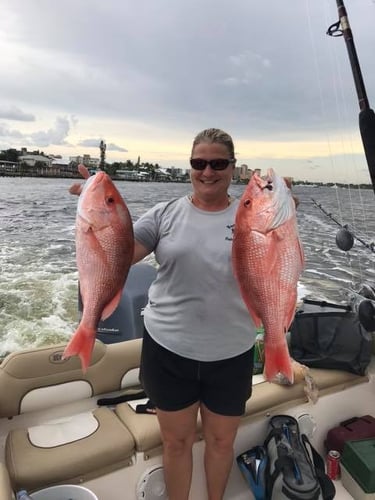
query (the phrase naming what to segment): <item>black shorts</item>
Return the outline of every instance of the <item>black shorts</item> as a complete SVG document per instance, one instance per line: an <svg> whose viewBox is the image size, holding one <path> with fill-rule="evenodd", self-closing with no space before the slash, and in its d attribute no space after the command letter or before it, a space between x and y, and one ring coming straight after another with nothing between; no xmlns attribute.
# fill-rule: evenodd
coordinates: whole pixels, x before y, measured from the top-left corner
<svg viewBox="0 0 375 500"><path fill-rule="evenodd" d="M199 401L214 413L227 416L240 416L244 413L246 401L251 397L254 351L254 347L240 355L227 359L209 362L202 362L180 356L166 349L153 340L146 330L144 331L140 375L142 385L148 397L157 408L166 411L174 411L183 409Z"/></svg>

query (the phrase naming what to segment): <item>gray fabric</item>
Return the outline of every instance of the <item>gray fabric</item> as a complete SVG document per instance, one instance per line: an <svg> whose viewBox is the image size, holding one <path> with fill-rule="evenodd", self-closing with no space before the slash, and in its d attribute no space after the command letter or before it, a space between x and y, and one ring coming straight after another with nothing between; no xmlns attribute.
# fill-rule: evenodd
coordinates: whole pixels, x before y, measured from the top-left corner
<svg viewBox="0 0 375 500"><path fill-rule="evenodd" d="M135 239L150 250L154 251L159 267L157 276L149 291L149 301L145 309L144 319L147 330L157 343L182 356L201 361L210 361L229 358L241 354L253 346L255 337L255 327L243 302L233 274L231 263L232 231L238 200L234 200L227 209L217 212L202 211L194 206L187 196L167 203L159 203L140 218L134 225Z"/></svg>

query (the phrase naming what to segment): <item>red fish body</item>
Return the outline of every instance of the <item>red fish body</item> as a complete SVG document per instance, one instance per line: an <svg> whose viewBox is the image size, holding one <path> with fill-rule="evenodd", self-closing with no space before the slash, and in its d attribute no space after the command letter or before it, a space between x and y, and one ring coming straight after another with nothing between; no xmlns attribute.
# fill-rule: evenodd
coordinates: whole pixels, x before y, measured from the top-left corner
<svg viewBox="0 0 375 500"><path fill-rule="evenodd" d="M294 317L297 298L297 288L298 280L303 268L304 258L302 247L299 239L294 201L290 191L284 180L269 169L265 180L254 174L244 192L236 214L232 252L233 267L243 299L256 326L263 325L265 332L265 364L264 375L268 381L276 380L281 376L293 384L293 370L285 335Z"/></svg>
<svg viewBox="0 0 375 500"><path fill-rule="evenodd" d="M79 196L76 220L76 256L79 278L80 290L83 306L83 312L79 326L64 351L64 357L79 355L84 372L89 365L99 321L108 318L115 310L121 298L122 292L133 257L134 243L132 221L126 204L109 176L103 172L99 172L90 177L86 169L81 167L80 171L87 179ZM78 194L80 190L76 186L76 190L71 192Z"/></svg>

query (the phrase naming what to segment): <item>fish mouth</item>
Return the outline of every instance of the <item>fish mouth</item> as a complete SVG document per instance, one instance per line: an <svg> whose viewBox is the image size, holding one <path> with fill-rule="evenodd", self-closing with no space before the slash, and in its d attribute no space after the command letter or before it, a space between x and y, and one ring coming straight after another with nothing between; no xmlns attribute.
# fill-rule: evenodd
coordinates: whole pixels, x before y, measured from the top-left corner
<svg viewBox="0 0 375 500"><path fill-rule="evenodd" d="M274 186L275 174L273 168L269 168L264 176L260 177L262 176L257 175L256 180L258 185L261 190L265 190L266 189L270 191L274 190Z"/></svg>
<svg viewBox="0 0 375 500"><path fill-rule="evenodd" d="M275 174L273 169L271 168L270 167L267 171L267 173L264 179L266 183L263 188L263 189L267 189L271 191L273 190L273 186Z"/></svg>
<svg viewBox="0 0 375 500"><path fill-rule="evenodd" d="M263 187L261 188L264 189L269 189L267 190L271 191L273 190L273 186L272 182L274 181L271 180L267 180L267 184Z"/></svg>

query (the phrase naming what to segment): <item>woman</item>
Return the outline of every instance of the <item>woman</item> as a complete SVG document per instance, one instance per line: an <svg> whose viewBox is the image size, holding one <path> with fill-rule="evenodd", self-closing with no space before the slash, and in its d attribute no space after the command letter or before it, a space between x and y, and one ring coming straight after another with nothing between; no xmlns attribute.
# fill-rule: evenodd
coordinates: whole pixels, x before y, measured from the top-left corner
<svg viewBox="0 0 375 500"><path fill-rule="evenodd" d="M205 468L208 496L209 500L222 500L233 461L233 444L246 401L251 396L255 328L243 302L233 274L231 262L232 232L238 201L227 195L235 165L234 146L231 137L220 129L207 129L198 134L193 143L190 163L193 193L189 196L158 204L135 222L135 263L154 251L159 266L157 276L149 291L149 301L144 314L145 329L141 365L141 379L145 392L155 405L163 442L164 473L169 500L188 500L192 474L192 447L196 437L197 410L201 413L203 435L205 440Z"/></svg>

